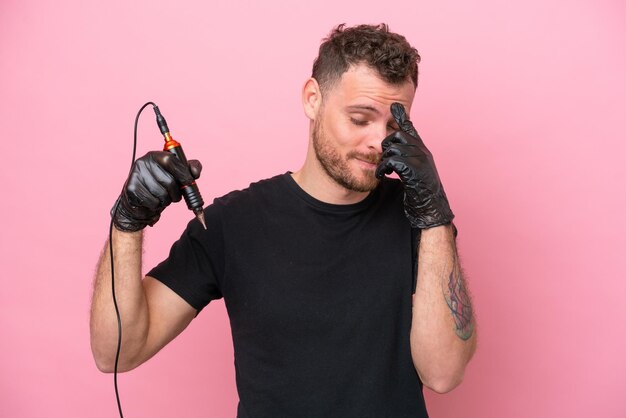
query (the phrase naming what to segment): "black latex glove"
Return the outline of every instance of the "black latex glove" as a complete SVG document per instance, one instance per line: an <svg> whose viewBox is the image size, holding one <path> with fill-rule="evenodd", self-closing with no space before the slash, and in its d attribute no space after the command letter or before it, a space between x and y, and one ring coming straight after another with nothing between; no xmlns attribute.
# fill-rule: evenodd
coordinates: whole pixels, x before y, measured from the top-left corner
<svg viewBox="0 0 626 418"><path fill-rule="evenodd" d="M202 167L198 160L189 160L187 166L171 153L162 151L152 151L135 161L121 194L111 212L114 225L119 230L129 232L139 231L147 226L152 226L159 220L161 212L171 203L180 201L182 197L181 186L190 184L199 177Z"/></svg>
<svg viewBox="0 0 626 418"><path fill-rule="evenodd" d="M399 103L392 103L391 108L392 115L401 129L386 137L382 142L382 160L376 170L376 177L381 178L393 172L397 173L404 185L404 209L407 217L414 228L424 229L450 223L454 217L438 175L432 155L426 147L407 116L404 107Z"/></svg>

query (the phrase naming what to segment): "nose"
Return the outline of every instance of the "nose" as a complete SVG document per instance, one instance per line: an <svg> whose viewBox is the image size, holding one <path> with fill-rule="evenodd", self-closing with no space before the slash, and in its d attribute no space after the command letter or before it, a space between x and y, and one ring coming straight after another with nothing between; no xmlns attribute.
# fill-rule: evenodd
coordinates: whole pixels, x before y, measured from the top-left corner
<svg viewBox="0 0 626 418"><path fill-rule="evenodd" d="M369 132L366 140L366 144L368 148L373 152L380 154L382 153L382 142L384 138L388 135L387 128L386 124L371 124L370 126L371 128Z"/></svg>

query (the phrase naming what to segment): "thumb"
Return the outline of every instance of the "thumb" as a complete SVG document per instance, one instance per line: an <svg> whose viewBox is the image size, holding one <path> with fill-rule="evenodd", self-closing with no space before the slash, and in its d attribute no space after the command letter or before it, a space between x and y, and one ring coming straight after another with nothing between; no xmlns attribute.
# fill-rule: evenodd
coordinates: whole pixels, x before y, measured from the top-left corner
<svg viewBox="0 0 626 418"><path fill-rule="evenodd" d="M391 104L391 112L395 120L402 131L411 135L415 137L419 137L412 123L408 118L404 107L402 104L395 102Z"/></svg>
<svg viewBox="0 0 626 418"><path fill-rule="evenodd" d="M189 160L188 163L189 168L192 175L194 179L198 179L200 176L202 169L202 164L197 160Z"/></svg>

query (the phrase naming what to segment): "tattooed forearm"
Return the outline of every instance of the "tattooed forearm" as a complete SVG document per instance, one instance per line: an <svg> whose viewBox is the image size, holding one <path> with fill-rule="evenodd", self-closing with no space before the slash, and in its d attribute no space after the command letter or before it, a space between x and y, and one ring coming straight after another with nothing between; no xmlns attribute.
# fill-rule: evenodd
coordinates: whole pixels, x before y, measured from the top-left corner
<svg viewBox="0 0 626 418"><path fill-rule="evenodd" d="M467 340L472 336L474 329L473 312L470 298L468 293L458 264L455 261L454 267L448 278L447 289L444 286L444 295L446 302L450 309L455 323L455 332L462 340Z"/></svg>

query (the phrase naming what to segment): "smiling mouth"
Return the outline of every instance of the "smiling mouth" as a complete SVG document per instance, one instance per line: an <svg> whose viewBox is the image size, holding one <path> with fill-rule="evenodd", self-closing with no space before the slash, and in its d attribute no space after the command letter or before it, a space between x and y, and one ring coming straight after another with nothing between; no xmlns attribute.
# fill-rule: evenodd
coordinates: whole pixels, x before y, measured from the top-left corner
<svg viewBox="0 0 626 418"><path fill-rule="evenodd" d="M359 163L359 164L363 170L364 169L368 171L371 171L375 169L378 164L378 159L369 159L355 158Z"/></svg>
<svg viewBox="0 0 626 418"><path fill-rule="evenodd" d="M380 163L381 159L379 155L375 154L355 154L351 156L351 157L361 162L374 165L378 165Z"/></svg>
<svg viewBox="0 0 626 418"><path fill-rule="evenodd" d="M358 160L360 161L367 164L373 165L377 165L378 163L376 161L362 160Z"/></svg>

